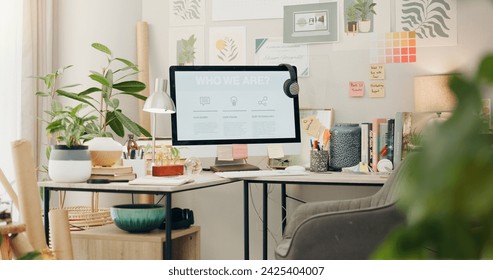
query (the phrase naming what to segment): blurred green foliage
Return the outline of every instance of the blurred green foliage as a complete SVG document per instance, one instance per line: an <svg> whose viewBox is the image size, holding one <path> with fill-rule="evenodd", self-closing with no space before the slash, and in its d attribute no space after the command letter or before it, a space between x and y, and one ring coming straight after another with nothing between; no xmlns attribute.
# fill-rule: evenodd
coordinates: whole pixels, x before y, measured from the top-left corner
<svg viewBox="0 0 493 280"><path fill-rule="evenodd" d="M493 154L491 136L485 135L484 123L480 119L482 93L493 85L493 53L483 57L478 68L471 78L461 74L454 74L448 84L457 97L458 104L452 116L445 122L438 125L432 130L427 130L428 134L423 140L422 150L408 155L410 174L402 183L398 206L406 216L408 224L394 230L372 257L376 259L493 259Z"/></svg>

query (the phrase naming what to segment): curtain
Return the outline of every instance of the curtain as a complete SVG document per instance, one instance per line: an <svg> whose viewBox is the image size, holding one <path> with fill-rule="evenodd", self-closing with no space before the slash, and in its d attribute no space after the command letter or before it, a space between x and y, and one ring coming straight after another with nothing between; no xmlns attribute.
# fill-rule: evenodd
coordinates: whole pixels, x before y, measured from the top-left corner
<svg viewBox="0 0 493 280"><path fill-rule="evenodd" d="M23 17L22 72L20 122L20 126L19 137L31 140L33 145L37 167L46 163L45 147L48 143L45 131L45 127L42 121L43 113L49 106L48 102L42 98L36 97L35 92L44 89L44 85L38 80L31 77L42 76L55 71L53 69L54 62L53 58L55 42L54 32L55 28L56 5L55 0L23 0Z"/></svg>

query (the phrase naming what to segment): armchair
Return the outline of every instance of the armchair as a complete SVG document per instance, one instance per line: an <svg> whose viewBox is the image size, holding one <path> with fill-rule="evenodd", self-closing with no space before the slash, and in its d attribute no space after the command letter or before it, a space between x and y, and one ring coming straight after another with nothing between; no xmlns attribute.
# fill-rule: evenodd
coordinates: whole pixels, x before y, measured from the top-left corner
<svg viewBox="0 0 493 280"><path fill-rule="evenodd" d="M289 218L283 238L277 247L275 253L275 257L282 260L293 259L368 259L372 253L394 227L405 222L404 217L396 208L397 192L407 171L405 160L398 168L394 171L381 189L373 195L366 197L348 200L331 201L307 203L299 206Z"/></svg>

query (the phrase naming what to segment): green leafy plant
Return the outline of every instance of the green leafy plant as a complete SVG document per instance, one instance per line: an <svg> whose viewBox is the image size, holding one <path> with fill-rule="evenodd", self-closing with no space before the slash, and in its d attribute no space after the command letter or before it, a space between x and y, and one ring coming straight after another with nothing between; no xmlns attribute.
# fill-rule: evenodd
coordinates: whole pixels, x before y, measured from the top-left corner
<svg viewBox="0 0 493 280"><path fill-rule="evenodd" d="M377 4L372 1L374 0L356 0L356 2L354 5L355 9L359 12L360 19L364 21L369 20L369 17L371 14L376 15L376 13L374 9L376 5Z"/></svg>
<svg viewBox="0 0 493 280"><path fill-rule="evenodd" d="M355 22L359 19L359 15L358 11L355 6L356 5L350 5L346 10L346 18L347 22Z"/></svg>
<svg viewBox="0 0 493 280"><path fill-rule="evenodd" d="M97 129L97 116L88 114L81 116L79 116L81 110L88 106L84 104L80 104L74 107L67 106L62 108L58 102L52 102L52 111L46 111L47 114L51 116L51 121L48 122L46 129L47 133L51 135L56 135L57 142L65 143L66 147L78 146L82 144L82 142L90 138L88 131Z"/></svg>
<svg viewBox="0 0 493 280"><path fill-rule="evenodd" d="M92 43L92 47L106 56L107 63L100 72L96 71L90 71L89 78L99 84L99 87L90 87L78 93L63 91L59 91L58 94L86 104L94 109L98 115L99 119L99 124L96 130L91 132L91 137L100 136L113 136L108 127L118 136L124 137L126 128L136 136L144 135L150 137L150 133L145 129L125 115L120 107L120 96L131 96L141 100L146 100L145 96L138 93L146 88L144 83L134 80L125 80L129 77L138 73L138 67L132 62L126 59L115 57L110 49L104 45L99 43ZM121 64L113 68L116 63ZM99 94L94 98L92 94Z"/></svg>
<svg viewBox="0 0 493 280"><path fill-rule="evenodd" d="M407 224L395 230L376 252L374 257L380 259L481 259L493 257L493 149L490 135L482 135L483 127L480 117L482 91L493 85L493 53L483 58L475 74L471 77L458 74L453 76L448 85L457 97L458 103L453 115L445 122L437 126L429 136L423 138L421 151L408 155L409 176L402 181L398 205L406 217Z"/></svg>
<svg viewBox="0 0 493 280"><path fill-rule="evenodd" d="M82 116L81 110L86 107L86 105L80 104L74 107L68 106L63 107L61 103L57 100L58 96L67 93L67 89L77 86L76 84L65 86L58 88L57 85L58 79L65 71L65 70L73 66L70 65L59 69L52 73L39 77L34 77L44 82L45 88L44 90L36 92L37 96L49 99L50 106L50 110L45 110L46 117L43 117L43 121L47 123L46 132L49 137L56 140L56 144L66 144L68 147L81 145L83 141L87 140L88 136L88 130L97 128L96 121L97 117L86 114ZM48 146L47 155L49 155L50 150Z"/></svg>

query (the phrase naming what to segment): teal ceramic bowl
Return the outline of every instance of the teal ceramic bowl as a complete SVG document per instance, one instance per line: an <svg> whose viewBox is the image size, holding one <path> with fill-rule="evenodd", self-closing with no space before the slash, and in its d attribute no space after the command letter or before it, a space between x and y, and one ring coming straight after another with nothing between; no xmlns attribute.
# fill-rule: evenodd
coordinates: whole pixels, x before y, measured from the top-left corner
<svg viewBox="0 0 493 280"><path fill-rule="evenodd" d="M165 220L165 209L163 205L153 204L124 204L120 205L116 205L110 208L111 217L116 226L121 229L131 233L139 233L148 232L158 228Z"/></svg>

